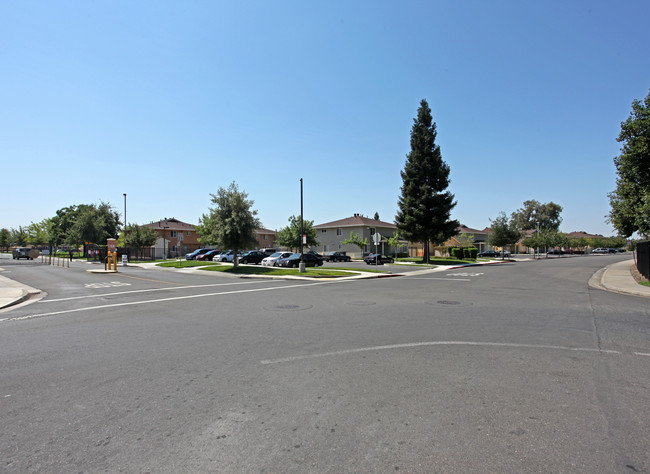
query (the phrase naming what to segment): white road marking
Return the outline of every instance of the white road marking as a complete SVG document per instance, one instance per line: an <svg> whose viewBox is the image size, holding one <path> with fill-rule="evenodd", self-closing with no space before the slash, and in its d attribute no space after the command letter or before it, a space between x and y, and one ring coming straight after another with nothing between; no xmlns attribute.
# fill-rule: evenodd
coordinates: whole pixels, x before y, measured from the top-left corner
<svg viewBox="0 0 650 474"><path fill-rule="evenodd" d="M455 281L472 281L471 279L455 278L447 278L427 277L412 277L408 279L430 280L434 280Z"/></svg>
<svg viewBox="0 0 650 474"><path fill-rule="evenodd" d="M89 295L43 300L38 303L45 303L67 301L79 299L97 298L101 297L122 295L129 294L161 291L180 290L190 288L198 288L213 287L233 285L242 285L260 283L260 281L252 281L248 282L239 282L198 285L189 285L170 287L137 290L109 293L105 293Z"/></svg>
<svg viewBox="0 0 650 474"><path fill-rule="evenodd" d="M131 286L131 283L124 283L116 281L112 282L100 283L93 283L85 284L84 286L85 288L94 289L125 286Z"/></svg>
<svg viewBox="0 0 650 474"><path fill-rule="evenodd" d="M410 343L387 345L353 349L297 356L259 361L265 365L319 358L383 350L435 346L451 346L456 345L475 346L496 347L519 348L542 349L563 350L581 352L589 352L611 354L622 354L622 352L613 350L604 350L596 348L580 348L564 346L528 344L508 343L474 342L468 341L434 341L426 342ZM633 354L639 355L637 352Z"/></svg>
<svg viewBox="0 0 650 474"><path fill-rule="evenodd" d="M251 289L237 290L203 294L164 298L131 302L110 304L88 307L44 313L29 315L20 317L0 319L0 322L18 321L38 318L41 317L75 313L100 309L114 308L137 305L167 302L215 296L243 293L253 292L270 291L293 288L301 288L336 283L338 281L327 281L323 282L307 283L293 285L272 287Z"/></svg>
<svg viewBox="0 0 650 474"><path fill-rule="evenodd" d="M454 276L469 277L473 277L482 275L485 273L469 273L463 272L465 273L448 273L447 276Z"/></svg>

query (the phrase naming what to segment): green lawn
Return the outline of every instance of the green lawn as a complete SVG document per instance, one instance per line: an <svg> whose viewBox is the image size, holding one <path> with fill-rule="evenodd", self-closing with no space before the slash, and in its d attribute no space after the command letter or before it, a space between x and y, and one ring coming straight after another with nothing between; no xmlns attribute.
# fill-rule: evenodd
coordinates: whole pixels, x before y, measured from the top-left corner
<svg viewBox="0 0 650 474"><path fill-rule="evenodd" d="M650 281L643 281L639 282L639 284L645 286L650 287Z"/></svg>

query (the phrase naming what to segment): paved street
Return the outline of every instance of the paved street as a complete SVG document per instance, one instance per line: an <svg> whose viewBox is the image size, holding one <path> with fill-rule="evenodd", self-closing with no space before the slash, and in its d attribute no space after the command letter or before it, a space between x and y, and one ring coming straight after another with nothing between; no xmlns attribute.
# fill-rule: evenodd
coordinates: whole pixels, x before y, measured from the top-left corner
<svg viewBox="0 0 650 474"><path fill-rule="evenodd" d="M183 272L125 267L116 274L88 274L89 265L75 262L67 269L29 263L5 267L1 275L45 291L44 299L0 311L0 472L370 472L650 472L650 394L650 299L604 291L587 285L598 269L630 256L555 258L426 272L411 271L400 277L345 281L242 279L209 272Z"/></svg>

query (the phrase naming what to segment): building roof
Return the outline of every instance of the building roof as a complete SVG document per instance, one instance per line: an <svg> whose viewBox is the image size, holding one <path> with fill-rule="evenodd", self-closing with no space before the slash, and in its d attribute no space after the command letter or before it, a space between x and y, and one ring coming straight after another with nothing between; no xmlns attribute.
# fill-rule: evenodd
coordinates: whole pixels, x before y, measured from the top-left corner
<svg viewBox="0 0 650 474"><path fill-rule="evenodd" d="M148 224L144 224L144 227L148 227L156 229L160 229L180 231L194 231L195 229L193 225L180 221L174 218L170 218L168 219L164 219L154 222Z"/></svg>
<svg viewBox="0 0 650 474"><path fill-rule="evenodd" d="M573 232L567 233L567 236L571 238L602 238L605 236L598 234L589 234L583 231L575 231Z"/></svg>
<svg viewBox="0 0 650 474"><path fill-rule="evenodd" d="M382 221L355 214L353 216L335 221L330 222L313 226L316 229L332 228L351 227L377 227L396 228L395 224Z"/></svg>
<svg viewBox="0 0 650 474"><path fill-rule="evenodd" d="M276 234L276 232L277 231L264 228L258 228L260 229L256 229L256 233L261 234Z"/></svg>
<svg viewBox="0 0 650 474"><path fill-rule="evenodd" d="M476 234L487 234L489 230L487 228L483 231L467 227L463 225L462 225L456 229L459 233Z"/></svg>

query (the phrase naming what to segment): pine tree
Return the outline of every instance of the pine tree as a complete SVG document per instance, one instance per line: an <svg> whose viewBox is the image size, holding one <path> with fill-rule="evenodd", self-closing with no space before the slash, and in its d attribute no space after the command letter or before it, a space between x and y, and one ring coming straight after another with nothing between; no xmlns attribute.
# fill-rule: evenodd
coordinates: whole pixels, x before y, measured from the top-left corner
<svg viewBox="0 0 650 474"><path fill-rule="evenodd" d="M454 195L446 190L449 185L449 167L442 159L440 148L435 142L437 134L436 125L432 120L431 111L426 100L422 100L411 130L411 151L407 154L405 166L401 174L403 182L398 203L399 209L396 218L396 225L406 239L415 242L422 242L425 247L425 259L429 258L428 252L429 242L441 243L458 233L459 221L450 219L451 210L455 207Z"/></svg>

